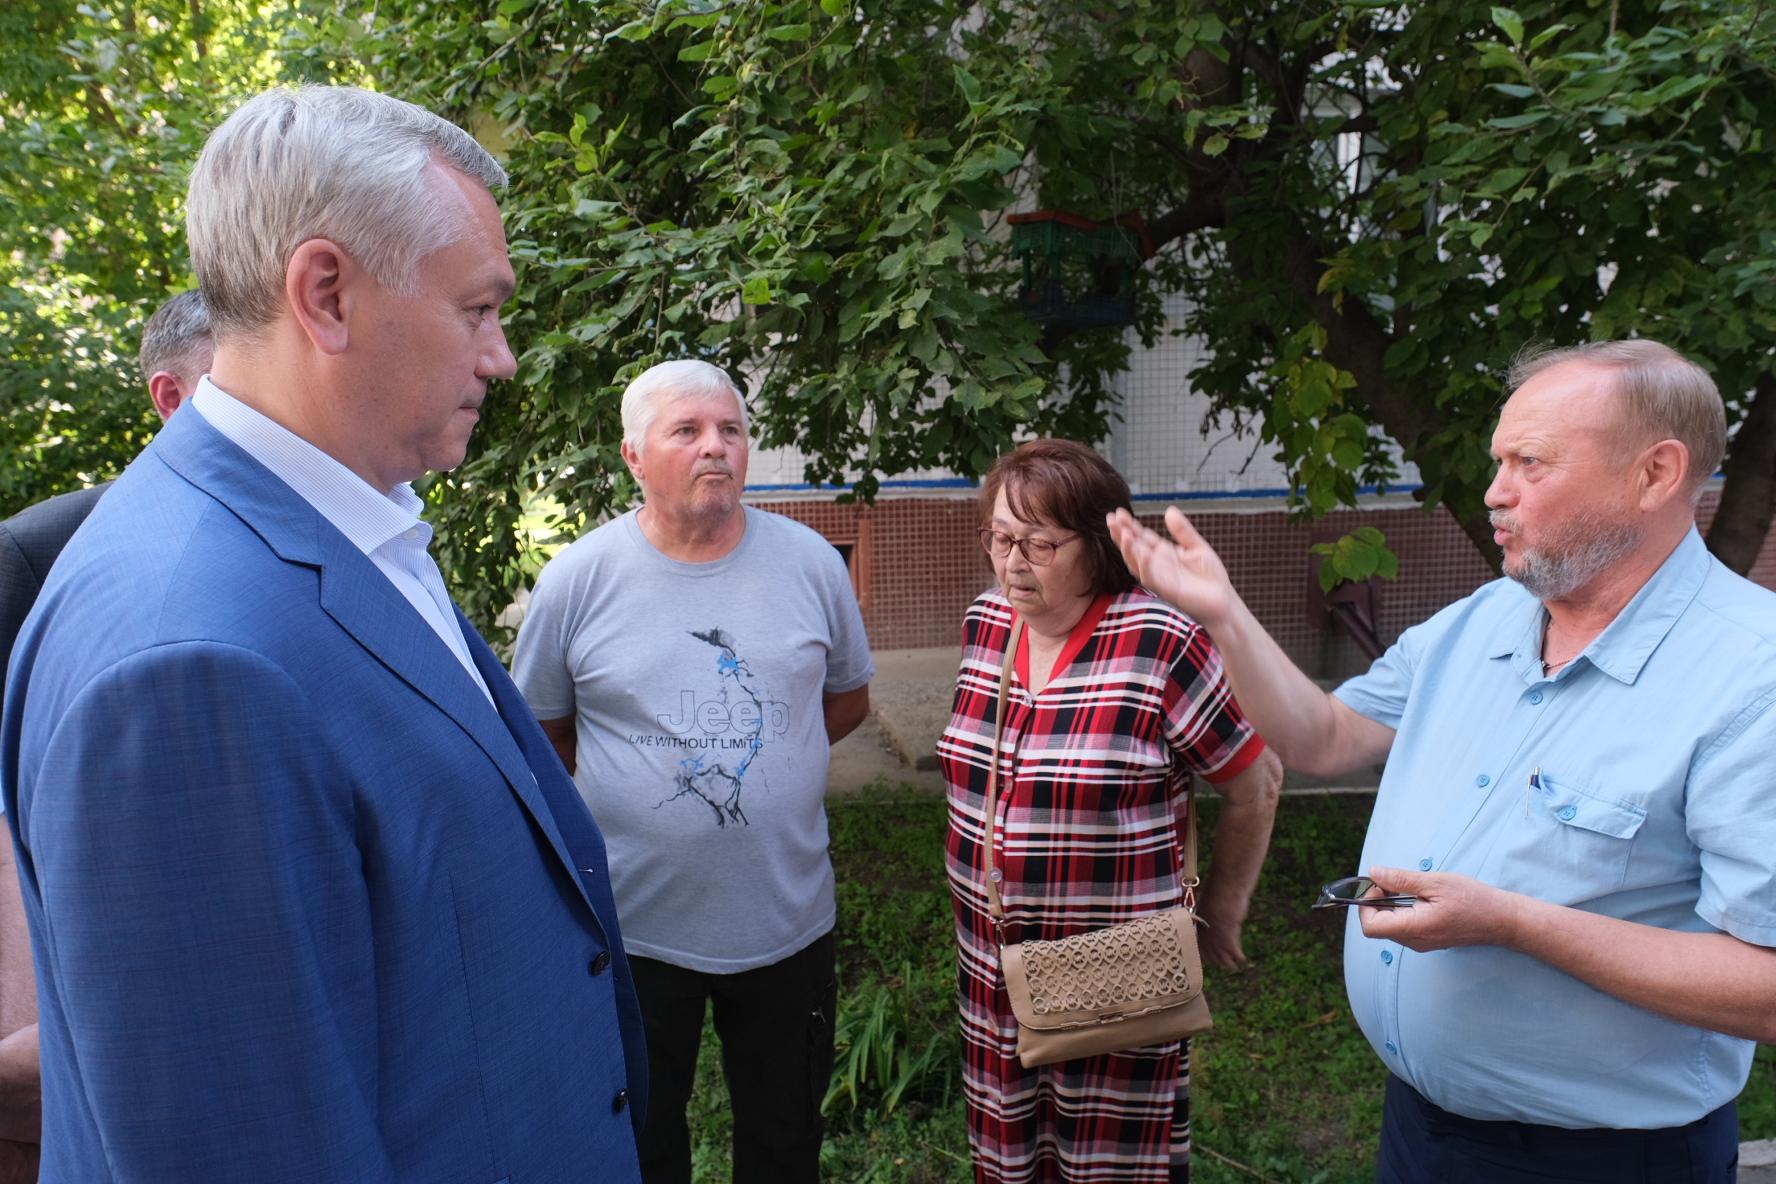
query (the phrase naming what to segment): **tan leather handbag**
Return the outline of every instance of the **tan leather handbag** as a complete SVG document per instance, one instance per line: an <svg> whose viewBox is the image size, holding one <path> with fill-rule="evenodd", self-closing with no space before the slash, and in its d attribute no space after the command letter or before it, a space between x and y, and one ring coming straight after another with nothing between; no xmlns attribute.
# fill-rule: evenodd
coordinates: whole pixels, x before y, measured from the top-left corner
<svg viewBox="0 0 1776 1184"><path fill-rule="evenodd" d="M1194 892L1197 883L1194 786L1188 791L1183 875L1184 905L1113 926L1052 941L1003 942L1004 907L997 886L1003 875L994 865L998 777L1009 677L1024 624L1020 617L1013 625L999 682L992 764L987 789L983 853L988 901L1010 1002L1017 1022L1019 1060L1026 1068L1181 1039L1209 1030L1213 1026L1202 990L1202 972L1195 927Z"/></svg>

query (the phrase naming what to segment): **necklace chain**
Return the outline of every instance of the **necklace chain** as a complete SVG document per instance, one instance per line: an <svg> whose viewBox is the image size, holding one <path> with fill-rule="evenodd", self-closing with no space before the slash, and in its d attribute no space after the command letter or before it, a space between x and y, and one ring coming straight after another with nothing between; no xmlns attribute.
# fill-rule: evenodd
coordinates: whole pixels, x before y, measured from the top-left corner
<svg viewBox="0 0 1776 1184"><path fill-rule="evenodd" d="M1549 674L1567 665L1582 653L1588 644L1588 640L1566 656L1557 660L1545 657L1540 661L1544 674ZM1545 625L1543 636L1543 644L1545 650L1548 644L1548 631Z"/></svg>
<svg viewBox="0 0 1776 1184"><path fill-rule="evenodd" d="M1583 652L1584 647L1582 646L1577 650L1563 658L1557 660L1549 658L1542 658L1541 663L1544 674L1548 674L1567 665Z"/></svg>

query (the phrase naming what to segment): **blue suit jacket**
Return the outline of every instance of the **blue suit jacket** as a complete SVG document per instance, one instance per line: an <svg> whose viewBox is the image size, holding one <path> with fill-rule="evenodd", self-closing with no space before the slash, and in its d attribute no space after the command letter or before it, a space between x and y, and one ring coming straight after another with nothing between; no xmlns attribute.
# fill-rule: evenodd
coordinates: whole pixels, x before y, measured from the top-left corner
<svg viewBox="0 0 1776 1184"><path fill-rule="evenodd" d="M378 570L306 502L192 412L175 417L107 495L61 556L19 640L0 727L0 768L37 963L45 1112L43 1181L445 1182L629 1180L638 1176L632 1130L646 1086L641 1024L610 898L602 838L540 729L491 651L464 621L464 630L497 712L445 645Z"/></svg>

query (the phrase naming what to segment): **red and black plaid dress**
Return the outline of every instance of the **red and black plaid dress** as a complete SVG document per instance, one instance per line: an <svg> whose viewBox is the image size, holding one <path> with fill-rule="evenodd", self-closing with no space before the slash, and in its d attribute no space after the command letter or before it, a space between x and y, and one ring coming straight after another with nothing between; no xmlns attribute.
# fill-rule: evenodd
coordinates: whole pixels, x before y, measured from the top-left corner
<svg viewBox="0 0 1776 1184"><path fill-rule="evenodd" d="M1246 768L1264 749L1232 699L1218 653L1197 625L1142 590L1096 600L1071 634L1044 689L1033 698L1027 689L1027 644L1021 647L1008 695L1001 764L995 865L1001 869L1006 941L1053 939L1103 927L1178 904L1179 854L1172 818L1193 773L1221 781ZM980 848L998 682L1014 611L996 589L979 597L967 612L954 710L938 746L949 791L947 862L957 922L965 1098L976 1179L984 1182L1117 1181L1163 1183L1187 1178L1188 1148L1188 1043L1171 1043L1024 1070L1016 1055L1016 1026L1005 991L984 888Z"/></svg>

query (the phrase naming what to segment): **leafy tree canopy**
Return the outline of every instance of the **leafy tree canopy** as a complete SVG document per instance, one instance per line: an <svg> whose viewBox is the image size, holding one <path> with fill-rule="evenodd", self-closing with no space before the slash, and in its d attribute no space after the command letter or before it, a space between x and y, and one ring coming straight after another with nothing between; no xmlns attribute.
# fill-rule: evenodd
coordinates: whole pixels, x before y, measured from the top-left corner
<svg viewBox="0 0 1776 1184"><path fill-rule="evenodd" d="M858 481L867 496L881 476L936 465L976 473L1021 430L1101 437L1129 351L1117 334L1043 332L1018 311L1002 215L1049 207L1100 219L1140 211L1157 249L1143 270L1136 334L1199 333L1211 348L1192 381L1226 417L1261 433L1291 469L1304 513L1351 501L1361 483L1394 479L1394 444L1422 473L1427 502L1446 504L1488 550L1481 505L1501 366L1522 343L1642 334L1665 340L1709 366L1740 423L1712 543L1735 567L1748 567L1776 501L1776 397L1769 396L1776 331L1776 162L1763 139L1776 122L1776 15L1726 0L1408 5L1322 0L1302 4L931 0L604 0L503 0L492 9L418 0L310 7L282 69L367 83L450 113L504 155L515 181L504 205L522 288L507 317L522 370L492 402L468 464L433 483L451 581L483 623L525 573L518 519L537 494L586 517L632 496L618 454L617 392L636 371L667 356L701 355L751 377L762 442L801 447L813 481ZM92 300L138 301L171 248L172 194L160 187L143 207L128 276L107 270ZM41 227L111 225L99 150L67 148L75 191ZM62 83L61 118L89 143L110 143L77 89ZM1333 552L1344 576L1386 568L1386 549L1367 537ZM93 334L95 357L117 341L102 323L64 303L56 334ZM47 389L68 391L76 366L64 353L37 355ZM152 167L171 169L212 120L187 121ZM1158 297L1181 290L1193 298L1183 324L1167 326ZM142 103L165 79L117 84ZM41 265L36 280L64 284L73 267Z"/></svg>
<svg viewBox="0 0 1776 1184"><path fill-rule="evenodd" d="M181 0L124 0L109 6L62 0L0 5L0 333L5 361L0 372L0 514L51 494L113 476L147 441L157 423L134 363L142 323L165 298L194 284L184 246L183 201L186 175L206 132L242 97L282 79L276 44L300 13L290 4Z"/></svg>

